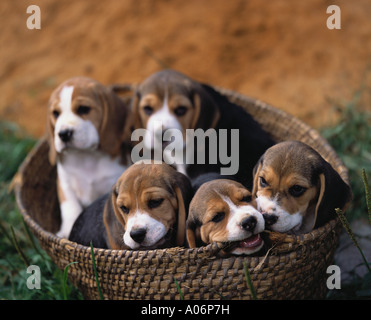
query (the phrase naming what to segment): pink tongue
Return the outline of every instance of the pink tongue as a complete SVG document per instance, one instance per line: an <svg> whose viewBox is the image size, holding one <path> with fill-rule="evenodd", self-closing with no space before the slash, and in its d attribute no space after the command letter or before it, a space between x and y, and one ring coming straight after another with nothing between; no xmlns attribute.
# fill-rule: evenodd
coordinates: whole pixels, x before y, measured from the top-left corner
<svg viewBox="0 0 371 320"><path fill-rule="evenodd" d="M240 247L249 248L255 247L260 245L262 242L262 240L259 234L256 234L240 242Z"/></svg>

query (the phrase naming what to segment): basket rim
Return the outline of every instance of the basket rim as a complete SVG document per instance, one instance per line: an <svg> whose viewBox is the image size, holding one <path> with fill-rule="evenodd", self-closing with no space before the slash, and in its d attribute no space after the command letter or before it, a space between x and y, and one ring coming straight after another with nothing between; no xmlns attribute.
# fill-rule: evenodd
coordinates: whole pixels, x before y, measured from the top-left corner
<svg viewBox="0 0 371 320"><path fill-rule="evenodd" d="M46 136L42 136L37 142L20 166L14 180L14 187L17 204L24 219L28 226L37 234L51 242L65 247L74 248L84 251L86 250L90 252L91 248L72 241L66 238L62 238L53 233L46 230L39 225L28 213L22 201L22 191L24 171L26 170L29 163L36 154L43 144L47 142ZM282 117L287 118L294 123L298 124L305 129L306 133L311 135L315 140L319 140L321 144L331 153L342 168L341 176L345 182L349 184L349 179L348 170L342 161L328 142L318 133L316 129L312 128L301 120L283 110L277 108L260 100L239 93L232 90L216 86L212 86L224 95L232 95L236 98L266 109L271 112ZM126 249L118 250L113 249L93 248L95 254L102 251L106 254L122 255L129 252L136 252L139 256L151 253L174 254L178 254L182 252L187 252L188 254L203 253L209 256L216 256L223 248L223 244L215 242L204 246L195 248L179 247L173 247L160 249L142 250L130 250ZM276 253L280 253L294 251L297 247L316 240L325 234L339 226L339 219L335 218L324 225L315 229L308 233L299 235L292 235L284 233L276 233L280 235L280 241L283 245L283 250ZM256 256L241 256L245 258L257 257ZM258 258L264 258L259 256Z"/></svg>

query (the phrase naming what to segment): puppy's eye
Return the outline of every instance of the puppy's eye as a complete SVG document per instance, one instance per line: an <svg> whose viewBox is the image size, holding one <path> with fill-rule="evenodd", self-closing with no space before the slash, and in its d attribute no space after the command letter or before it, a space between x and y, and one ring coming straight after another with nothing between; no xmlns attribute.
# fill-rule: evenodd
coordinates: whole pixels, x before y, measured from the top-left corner
<svg viewBox="0 0 371 320"><path fill-rule="evenodd" d="M264 188L268 186L268 184L264 178L262 177L260 177L260 185L263 189Z"/></svg>
<svg viewBox="0 0 371 320"><path fill-rule="evenodd" d="M59 111L54 110L52 113L54 118L57 119L60 113Z"/></svg>
<svg viewBox="0 0 371 320"><path fill-rule="evenodd" d="M215 214L211 221L215 223L217 223L223 220L225 216L225 212L219 212Z"/></svg>
<svg viewBox="0 0 371 320"><path fill-rule="evenodd" d="M292 196L297 197L301 196L307 189L307 188L297 185L295 185L290 188L289 187L289 192Z"/></svg>
<svg viewBox="0 0 371 320"><path fill-rule="evenodd" d="M158 198L160 199L155 199L149 200L147 204L150 209L152 209L156 208L160 206L164 200L163 198Z"/></svg>
<svg viewBox="0 0 371 320"><path fill-rule="evenodd" d="M86 106L82 105L78 107L77 112L78 115L85 115L89 113L91 109L89 106Z"/></svg>
<svg viewBox="0 0 371 320"><path fill-rule="evenodd" d="M125 206L121 206L120 209L124 212L122 213L128 214L130 210L128 210L130 209Z"/></svg>
<svg viewBox="0 0 371 320"><path fill-rule="evenodd" d="M244 196L241 200L241 202L247 202L248 203L252 201L252 196L250 195L246 196Z"/></svg>
<svg viewBox="0 0 371 320"><path fill-rule="evenodd" d="M181 106L177 107L174 111L174 113L178 116L182 116L186 114L187 110L188 109L184 106Z"/></svg>
<svg viewBox="0 0 371 320"><path fill-rule="evenodd" d="M148 106L144 106L143 109L145 114L147 115L151 115L153 113L153 109L152 107L147 105Z"/></svg>

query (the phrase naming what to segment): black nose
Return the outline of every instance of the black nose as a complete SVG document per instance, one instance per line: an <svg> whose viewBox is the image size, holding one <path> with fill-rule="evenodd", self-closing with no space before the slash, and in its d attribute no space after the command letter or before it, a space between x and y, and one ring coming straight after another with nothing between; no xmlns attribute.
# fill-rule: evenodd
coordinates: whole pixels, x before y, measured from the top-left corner
<svg viewBox="0 0 371 320"><path fill-rule="evenodd" d="M64 129L66 130L61 130L58 134L60 138L63 142L67 142L70 141L73 135L73 130L69 129Z"/></svg>
<svg viewBox="0 0 371 320"><path fill-rule="evenodd" d="M244 230L249 231L253 231L255 229L257 222L257 221L256 217L252 216L250 216L246 218L241 222L241 226Z"/></svg>
<svg viewBox="0 0 371 320"><path fill-rule="evenodd" d="M263 217L265 221L266 225L270 226L271 225L272 225L277 222L278 218L278 216L271 214L263 213Z"/></svg>
<svg viewBox="0 0 371 320"><path fill-rule="evenodd" d="M136 242L138 243L142 243L145 238L147 232L145 228L137 228L139 229L132 230L130 233L131 238Z"/></svg>

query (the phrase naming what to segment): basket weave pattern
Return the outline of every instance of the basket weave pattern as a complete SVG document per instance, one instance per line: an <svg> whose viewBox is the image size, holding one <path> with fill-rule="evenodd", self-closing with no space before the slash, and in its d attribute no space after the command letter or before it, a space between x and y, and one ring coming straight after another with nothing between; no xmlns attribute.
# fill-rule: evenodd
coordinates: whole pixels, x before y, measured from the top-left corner
<svg viewBox="0 0 371 320"><path fill-rule="evenodd" d="M293 236L282 234L272 234L275 239L273 248L263 257L238 257L220 258L216 257L220 247L215 243L202 248L190 249L177 247L173 248L143 251L94 249L99 281L105 299L181 299L174 279L179 283L184 299L251 299L251 293L246 284L243 263L247 264L258 299L319 299L326 295L327 266L331 264L338 241L338 236L341 228L338 218L309 233L299 236ZM70 280L79 288L86 299L99 299L93 268L91 249L58 237L53 233L58 230L60 219L55 183L56 171L48 162L48 146L45 139L41 139L25 160L19 171L20 177L16 190L17 203L27 224L56 264L62 269L70 262L80 262L70 266L68 275ZM348 182L348 171L329 144L313 129L286 113L264 103L228 90L216 88L223 94L250 113L277 141L288 140L299 140L308 144L318 151L338 172L344 180Z"/></svg>

